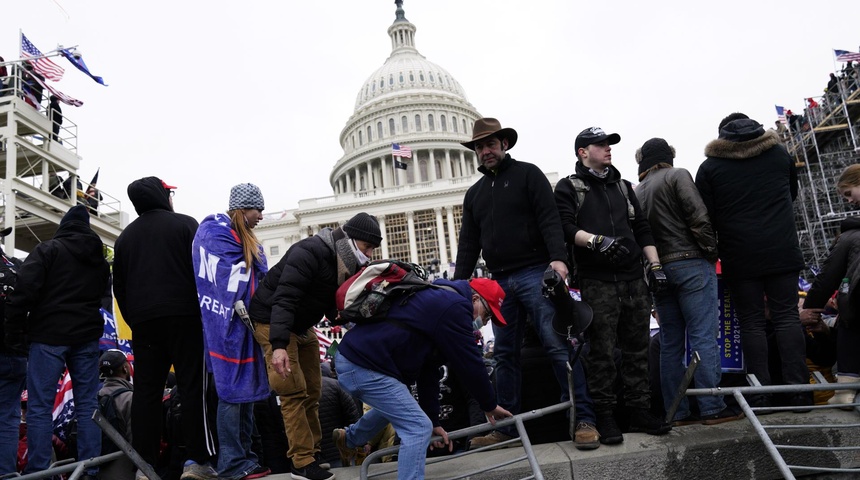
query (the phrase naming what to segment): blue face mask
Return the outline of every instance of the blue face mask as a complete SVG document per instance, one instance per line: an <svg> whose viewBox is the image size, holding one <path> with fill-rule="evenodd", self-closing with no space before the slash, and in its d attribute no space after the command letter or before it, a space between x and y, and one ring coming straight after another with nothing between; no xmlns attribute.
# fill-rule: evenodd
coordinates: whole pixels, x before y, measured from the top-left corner
<svg viewBox="0 0 860 480"><path fill-rule="evenodd" d="M478 316L474 318L473 323L473 327L474 331L480 331L484 324L483 323L483 319L480 317L482 316Z"/></svg>

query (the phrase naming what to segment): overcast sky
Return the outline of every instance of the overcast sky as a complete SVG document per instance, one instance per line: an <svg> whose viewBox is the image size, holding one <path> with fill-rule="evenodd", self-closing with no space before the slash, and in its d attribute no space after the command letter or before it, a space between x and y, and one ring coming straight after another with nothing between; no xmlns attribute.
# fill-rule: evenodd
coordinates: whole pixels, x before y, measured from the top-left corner
<svg viewBox="0 0 860 480"><path fill-rule="evenodd" d="M249 181L262 187L268 212L296 208L300 199L332 195L328 174L342 154L338 136L353 111L358 90L391 53L387 29L394 19L394 0L266 1L217 2L194 0L130 2L98 0L22 0L3 4L7 30L0 37L0 55L9 60L18 56L18 26L41 51L77 44L92 72L105 78L108 87L101 87L60 58L55 61L67 70L56 88L85 102L81 108L63 106L66 117L79 126L80 175L87 181L99 167L102 192L123 201L123 209L135 216L125 193L128 182L154 174L179 187L175 200L176 210L199 218L226 209L230 186ZM635 150L647 139L660 135L677 148L676 164L696 173L706 143L716 137L718 121L729 112L742 111L771 128L776 118L774 103L800 112L804 97L821 95L834 65L832 48L858 51L860 1L626 1L404 0L405 17L417 26L416 45L420 53L455 76L480 114L495 117L520 134L511 156L564 176L573 172L575 134L589 125L620 133L623 141L613 149L613 162L627 179L636 179Z"/></svg>

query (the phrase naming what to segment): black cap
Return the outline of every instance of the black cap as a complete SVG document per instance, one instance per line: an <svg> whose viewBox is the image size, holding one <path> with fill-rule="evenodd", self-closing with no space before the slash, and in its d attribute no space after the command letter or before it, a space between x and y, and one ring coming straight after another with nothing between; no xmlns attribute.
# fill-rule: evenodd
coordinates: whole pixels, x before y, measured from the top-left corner
<svg viewBox="0 0 860 480"><path fill-rule="evenodd" d="M72 221L79 221L89 225L90 221L90 217L87 210L84 206L79 204L72 207L63 217L60 222L60 226Z"/></svg>
<svg viewBox="0 0 860 480"><path fill-rule="evenodd" d="M127 358L121 350L111 349L104 352L99 359L99 370L102 375L107 376L111 376L115 374L117 370L127 363Z"/></svg>
<svg viewBox="0 0 860 480"><path fill-rule="evenodd" d="M381 244L382 238L380 228L376 218L364 212L360 212L350 219L346 223L342 228L345 233L353 240L361 240L369 243L376 247Z"/></svg>
<svg viewBox="0 0 860 480"><path fill-rule="evenodd" d="M599 127L591 127L584 130L577 135L575 142L575 149L577 152L580 148L584 148L589 145L606 141L611 145L619 143L621 139L620 135L616 133L607 134Z"/></svg>

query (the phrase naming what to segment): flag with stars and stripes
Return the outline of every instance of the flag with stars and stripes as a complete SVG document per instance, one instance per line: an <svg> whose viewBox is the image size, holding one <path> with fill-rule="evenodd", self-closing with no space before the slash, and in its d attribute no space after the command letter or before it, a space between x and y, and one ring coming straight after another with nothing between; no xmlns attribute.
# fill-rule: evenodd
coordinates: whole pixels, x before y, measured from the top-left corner
<svg viewBox="0 0 860 480"><path fill-rule="evenodd" d="M784 107L782 106L775 105L775 107L778 117L779 122L783 124L787 123L785 111Z"/></svg>
<svg viewBox="0 0 860 480"><path fill-rule="evenodd" d="M62 441L67 441L69 436L68 427L74 415L74 402L71 379L68 370L66 370L61 381L55 398L52 416L52 426L54 434Z"/></svg>
<svg viewBox="0 0 860 480"><path fill-rule="evenodd" d="M411 158L412 156L412 152L411 148L406 146L402 146L396 143L392 143L392 157Z"/></svg>
<svg viewBox="0 0 860 480"><path fill-rule="evenodd" d="M48 58L43 57L43 53L31 43L23 33L21 35L21 57L27 59L33 59L28 60L35 70L46 78L54 81L58 81L62 79L64 73L64 69L56 64Z"/></svg>
<svg viewBox="0 0 860 480"><path fill-rule="evenodd" d="M316 335L319 342L319 351L321 360L325 360L327 352L332 343L332 340L328 338L322 330L318 327L314 327L314 331Z"/></svg>
<svg viewBox="0 0 860 480"><path fill-rule="evenodd" d="M854 61L860 61L860 53L856 53L848 51L842 50L838 50L834 49L834 53L837 61L843 62Z"/></svg>

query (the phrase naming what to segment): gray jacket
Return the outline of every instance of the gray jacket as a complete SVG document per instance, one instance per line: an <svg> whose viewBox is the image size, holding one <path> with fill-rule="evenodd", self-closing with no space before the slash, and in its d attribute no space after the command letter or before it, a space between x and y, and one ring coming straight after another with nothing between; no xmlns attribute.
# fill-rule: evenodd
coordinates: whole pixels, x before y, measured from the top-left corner
<svg viewBox="0 0 860 480"><path fill-rule="evenodd" d="M717 259L717 243L714 231L705 206L690 173L684 168L660 168L651 171L635 189L636 195L649 221L661 263L665 264L675 261L693 258L705 258L713 262Z"/></svg>

